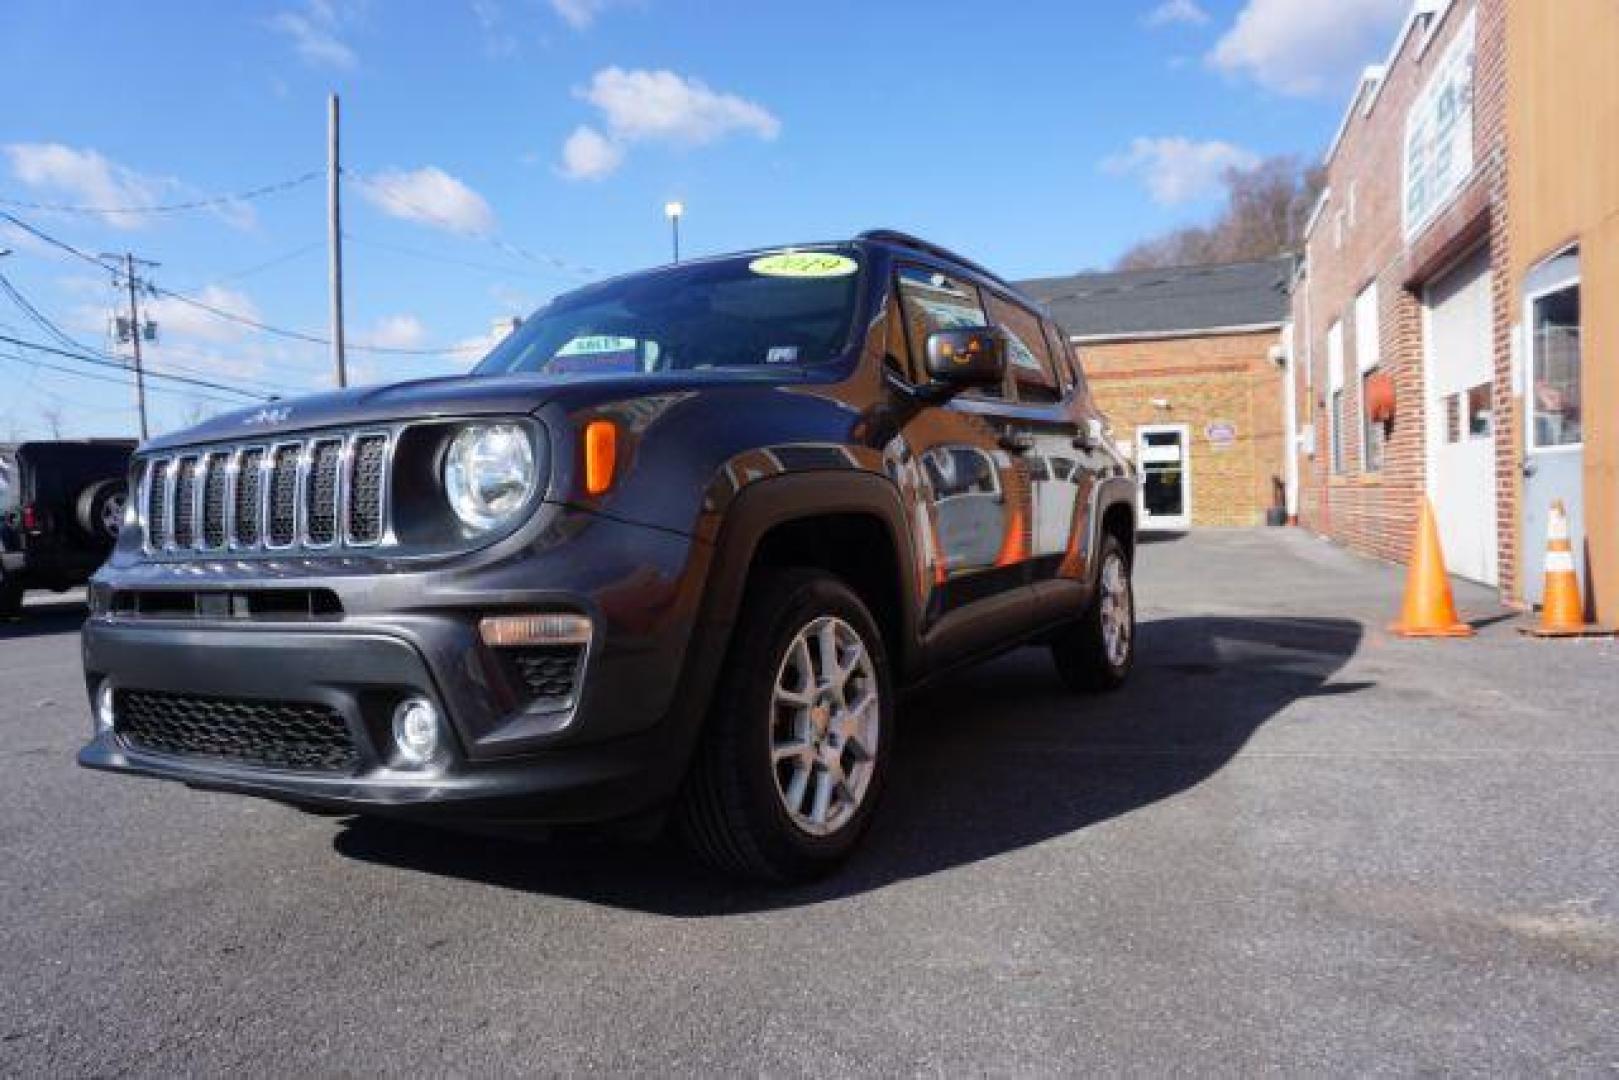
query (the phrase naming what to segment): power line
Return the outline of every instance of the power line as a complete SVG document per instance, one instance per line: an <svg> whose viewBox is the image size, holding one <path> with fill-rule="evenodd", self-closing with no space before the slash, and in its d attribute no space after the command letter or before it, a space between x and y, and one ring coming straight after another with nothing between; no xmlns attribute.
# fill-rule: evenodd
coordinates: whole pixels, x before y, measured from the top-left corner
<svg viewBox="0 0 1619 1080"><path fill-rule="evenodd" d="M122 371L129 370L123 363L84 352L68 350L3 334L0 334L0 341L22 348L66 358L79 362ZM161 378L177 383L234 394L249 398L267 399L268 395L256 393L230 385L184 375L150 372L151 378Z"/></svg>
<svg viewBox="0 0 1619 1080"><path fill-rule="evenodd" d="M229 281L240 280L295 260L325 247L325 241L317 240L237 271L212 276L198 287Z"/></svg>
<svg viewBox="0 0 1619 1080"><path fill-rule="evenodd" d="M0 353L0 360L21 364L35 370L45 370L124 387L126 383L122 379L76 368L56 364L11 353ZM159 385L154 385L153 390L199 398L234 407L240 407L240 401L222 397L206 392ZM130 410L131 406L120 406L119 411ZM42 392L41 388L35 387L35 391Z"/></svg>
<svg viewBox="0 0 1619 1080"><path fill-rule="evenodd" d="M0 211L0 218L9 222L35 238L105 271L112 269L107 263L81 250L42 231L23 220L8 212Z"/></svg>
<svg viewBox="0 0 1619 1080"><path fill-rule="evenodd" d="M210 304L197 298L146 283L150 292L206 312L218 318L270 334L313 344L330 345L331 339L321 335L272 325ZM0 219L5 219L34 237L82 261L106 271L116 271L115 267L37 228L7 212L0 210ZM470 354L484 346L459 346L428 348L413 348L355 344L349 344L346 348L370 353L430 356L456 356Z"/></svg>
<svg viewBox="0 0 1619 1080"><path fill-rule="evenodd" d="M317 170L296 177L264 185L238 193L202 197L187 201L165 204L113 206L94 206L46 203L0 197L0 204L26 209L63 213L114 216L172 213L211 208L249 201L293 189L325 175L324 170Z"/></svg>
<svg viewBox="0 0 1619 1080"><path fill-rule="evenodd" d="M156 286L148 286L154 294L174 300L210 314L218 318L270 334L313 344L331 345L331 338L322 335L272 325L208 303L199 299ZM468 353L483 346L460 346L415 348L347 343L345 349L373 353L428 356L454 356Z"/></svg>
<svg viewBox="0 0 1619 1080"><path fill-rule="evenodd" d="M358 236L345 230L342 235L345 240L362 246L406 255L428 261L486 271L502 275L526 276L534 273L530 268L502 266L433 253L402 245L378 241Z"/></svg>
<svg viewBox="0 0 1619 1080"><path fill-rule="evenodd" d="M36 308L4 275L0 273L0 291L5 292L18 307L37 325L59 342L71 347L82 348L81 344L70 337L53 322Z"/></svg>

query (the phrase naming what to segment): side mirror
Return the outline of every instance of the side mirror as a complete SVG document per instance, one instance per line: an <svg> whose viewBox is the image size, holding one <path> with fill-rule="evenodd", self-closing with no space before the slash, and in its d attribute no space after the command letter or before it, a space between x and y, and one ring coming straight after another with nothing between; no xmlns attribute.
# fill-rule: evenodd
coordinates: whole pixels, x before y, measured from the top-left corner
<svg viewBox="0 0 1619 1080"><path fill-rule="evenodd" d="M935 331L928 336L926 343L926 367L929 378L935 385L955 391L984 386L998 386L1003 382L1006 370L1005 341L1001 331L992 327L973 327Z"/></svg>

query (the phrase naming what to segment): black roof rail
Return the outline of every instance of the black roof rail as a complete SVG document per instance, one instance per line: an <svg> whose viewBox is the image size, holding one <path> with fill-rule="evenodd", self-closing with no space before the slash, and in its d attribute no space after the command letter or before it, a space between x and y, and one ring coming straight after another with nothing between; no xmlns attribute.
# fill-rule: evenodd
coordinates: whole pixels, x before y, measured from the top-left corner
<svg viewBox="0 0 1619 1080"><path fill-rule="evenodd" d="M960 264L1016 293L1020 292L1012 284L991 270L946 248L898 230L886 229L876 229L863 232L857 236L856 240L890 244L915 250Z"/></svg>

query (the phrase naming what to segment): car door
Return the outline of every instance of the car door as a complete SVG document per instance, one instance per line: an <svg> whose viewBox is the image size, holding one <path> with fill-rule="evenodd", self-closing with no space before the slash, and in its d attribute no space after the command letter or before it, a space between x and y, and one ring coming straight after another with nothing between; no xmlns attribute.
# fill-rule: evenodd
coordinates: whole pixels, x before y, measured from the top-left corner
<svg viewBox="0 0 1619 1080"><path fill-rule="evenodd" d="M1043 600L1062 586L1082 585L1087 581L1084 545L1098 472L1087 451L1076 380L1048 322L1014 297L989 292L986 298L989 315L1006 336L1012 400L1008 402L1002 440L1015 454L1028 485L1030 510L1025 557L1030 584Z"/></svg>
<svg viewBox="0 0 1619 1080"><path fill-rule="evenodd" d="M889 466L910 503L920 566L924 638L932 660L945 663L1015 633L1027 616L1026 530L1029 517L1027 477L1003 441L1010 382L1005 386L965 392L942 404L922 405L911 410L889 451ZM963 275L924 264L902 264L895 270L894 287L897 334L892 334L890 352L902 350L904 376L920 384L927 335L938 330L990 324L979 287Z"/></svg>

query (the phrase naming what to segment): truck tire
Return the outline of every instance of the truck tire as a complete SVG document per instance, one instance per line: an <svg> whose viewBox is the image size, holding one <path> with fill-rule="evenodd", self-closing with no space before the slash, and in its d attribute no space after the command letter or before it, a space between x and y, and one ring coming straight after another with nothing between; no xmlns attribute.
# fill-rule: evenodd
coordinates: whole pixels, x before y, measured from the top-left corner
<svg viewBox="0 0 1619 1080"><path fill-rule="evenodd" d="M706 863L734 876L780 882L809 880L830 872L849 855L869 825L885 781L894 744L894 694L888 658L877 625L861 599L838 578L817 570L768 570L750 582L721 681L677 809L676 822L689 847Z"/></svg>
<svg viewBox="0 0 1619 1080"><path fill-rule="evenodd" d="M1103 541L1096 594L1085 613L1052 641L1051 650L1060 677L1070 689L1085 692L1102 692L1116 690L1126 681L1134 660L1136 631L1131 562L1118 538L1108 534Z"/></svg>
<svg viewBox="0 0 1619 1080"><path fill-rule="evenodd" d="M104 480L87 486L79 495L76 505L76 522L88 537L99 540L115 540L121 527L127 495L126 483L121 480Z"/></svg>

